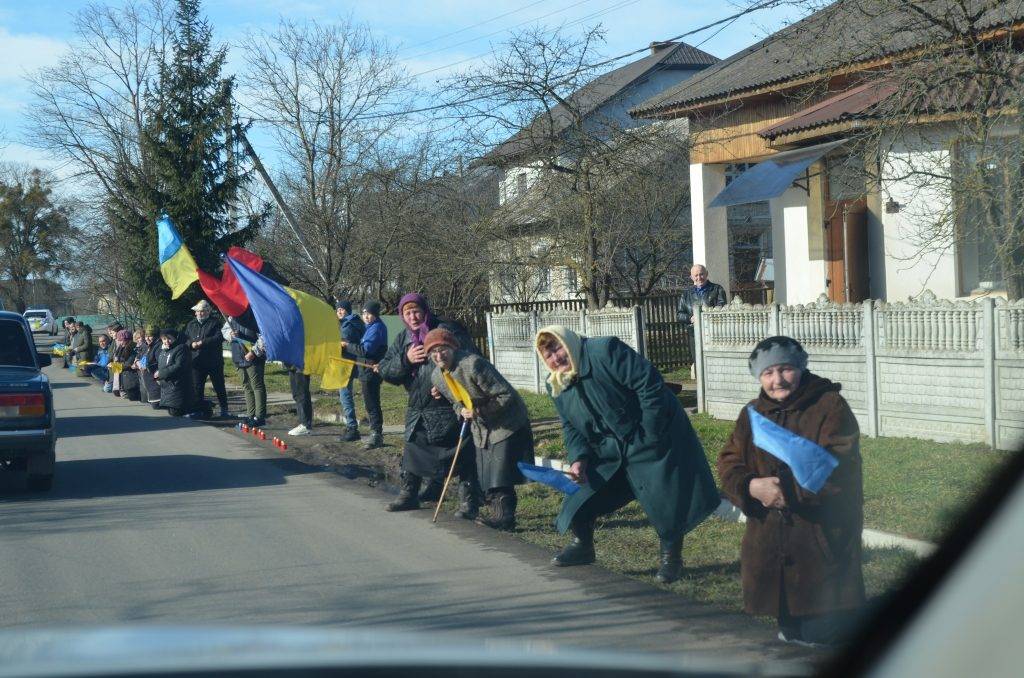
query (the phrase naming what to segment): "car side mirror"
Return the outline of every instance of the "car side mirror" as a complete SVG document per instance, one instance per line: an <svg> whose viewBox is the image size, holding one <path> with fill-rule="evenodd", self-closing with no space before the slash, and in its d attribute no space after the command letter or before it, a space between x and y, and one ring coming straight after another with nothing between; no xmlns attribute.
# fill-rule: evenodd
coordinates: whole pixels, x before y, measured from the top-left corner
<svg viewBox="0 0 1024 678"><path fill-rule="evenodd" d="M52 358L50 354L37 354L40 368L51 366L52 362Z"/></svg>

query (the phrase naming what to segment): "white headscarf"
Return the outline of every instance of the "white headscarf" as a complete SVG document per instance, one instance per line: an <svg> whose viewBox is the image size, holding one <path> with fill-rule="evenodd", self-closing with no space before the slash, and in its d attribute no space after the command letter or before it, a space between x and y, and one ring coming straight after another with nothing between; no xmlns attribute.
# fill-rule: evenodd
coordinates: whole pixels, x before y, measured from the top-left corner
<svg viewBox="0 0 1024 678"><path fill-rule="evenodd" d="M546 334L555 337L565 348L569 358L570 370L563 372L550 372L547 381L551 388L552 397L556 398L567 388L571 385L578 375L578 369L583 337L575 332L561 325L550 325L540 329L535 338L535 348L543 363L543 356L540 351L541 338Z"/></svg>

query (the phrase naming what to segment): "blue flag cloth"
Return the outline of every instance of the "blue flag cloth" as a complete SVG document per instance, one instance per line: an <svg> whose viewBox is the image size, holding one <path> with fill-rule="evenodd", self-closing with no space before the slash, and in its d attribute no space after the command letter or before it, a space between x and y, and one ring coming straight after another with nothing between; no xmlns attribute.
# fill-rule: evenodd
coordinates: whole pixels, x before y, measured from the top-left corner
<svg viewBox="0 0 1024 678"><path fill-rule="evenodd" d="M148 366L148 356L144 355L139 357L137 361L140 368L145 370Z"/></svg>
<svg viewBox="0 0 1024 678"><path fill-rule="evenodd" d="M798 484L806 490L816 494L820 491L839 462L828 450L814 442L795 433L773 422L756 411L753 406L747 406L754 445L789 465Z"/></svg>
<svg viewBox="0 0 1024 678"><path fill-rule="evenodd" d="M563 473L555 469L533 465L522 462L516 462L521 473L530 480L542 483L560 491L568 495L572 495L580 489L579 485L574 482Z"/></svg>

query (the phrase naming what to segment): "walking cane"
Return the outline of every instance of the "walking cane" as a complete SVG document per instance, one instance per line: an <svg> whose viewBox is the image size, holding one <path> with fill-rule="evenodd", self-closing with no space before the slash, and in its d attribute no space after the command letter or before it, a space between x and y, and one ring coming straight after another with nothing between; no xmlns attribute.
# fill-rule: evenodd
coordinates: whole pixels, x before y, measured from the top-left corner
<svg viewBox="0 0 1024 678"><path fill-rule="evenodd" d="M468 423L468 421L463 421L453 461L445 482L433 516L432 522L436 523L439 512L444 500L445 495L456 466Z"/></svg>

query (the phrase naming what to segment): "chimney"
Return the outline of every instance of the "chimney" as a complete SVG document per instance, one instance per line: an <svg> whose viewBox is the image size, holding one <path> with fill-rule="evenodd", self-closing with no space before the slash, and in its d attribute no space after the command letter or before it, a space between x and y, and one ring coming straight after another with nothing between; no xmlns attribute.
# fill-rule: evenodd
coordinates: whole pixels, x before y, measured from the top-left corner
<svg viewBox="0 0 1024 678"><path fill-rule="evenodd" d="M665 50L676 46L679 43L671 41L652 41L649 45L651 55L655 55Z"/></svg>

